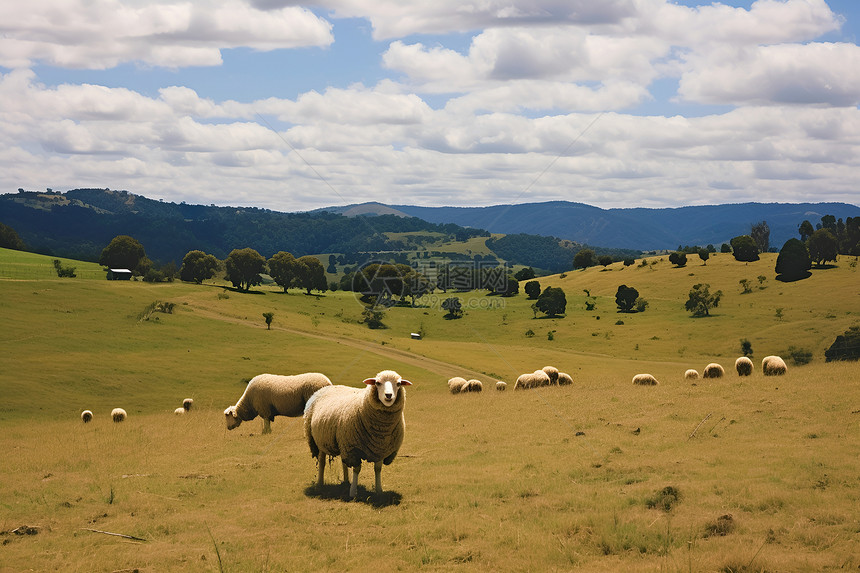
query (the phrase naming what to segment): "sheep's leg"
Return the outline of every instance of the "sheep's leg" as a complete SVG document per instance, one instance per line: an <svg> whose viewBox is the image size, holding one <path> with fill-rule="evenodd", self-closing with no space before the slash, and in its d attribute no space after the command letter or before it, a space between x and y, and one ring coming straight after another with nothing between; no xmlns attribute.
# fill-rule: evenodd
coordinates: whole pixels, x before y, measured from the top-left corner
<svg viewBox="0 0 860 573"><path fill-rule="evenodd" d="M270 434L271 432L271 422L268 418L263 418L263 425L262 434Z"/></svg>
<svg viewBox="0 0 860 573"><path fill-rule="evenodd" d="M381 471L382 473L383 461L378 461L374 463L375 479L375 494L381 494L382 492Z"/></svg>
<svg viewBox="0 0 860 573"><path fill-rule="evenodd" d="M320 488L324 485L324 474L326 462L326 456L322 451L318 455L318 467L319 465L318 474L318 479L317 486Z"/></svg>
<svg viewBox="0 0 860 573"><path fill-rule="evenodd" d="M348 465L346 463L342 458L343 479L344 484L345 483L349 483Z"/></svg>
<svg viewBox="0 0 860 573"><path fill-rule="evenodd" d="M358 479L361 468L361 463L353 468L353 476L351 485L350 490L350 498L354 499L357 495L357 491Z"/></svg>

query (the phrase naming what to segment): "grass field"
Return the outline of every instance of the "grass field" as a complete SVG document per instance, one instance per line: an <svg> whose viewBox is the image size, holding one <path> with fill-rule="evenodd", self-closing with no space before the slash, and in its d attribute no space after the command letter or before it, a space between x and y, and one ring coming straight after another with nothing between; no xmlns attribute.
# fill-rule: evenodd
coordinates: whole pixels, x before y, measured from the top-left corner
<svg viewBox="0 0 860 573"><path fill-rule="evenodd" d="M459 292L467 313L461 320L445 320L439 301L455 293L438 294L419 307L387 310L384 329L370 330L359 321L362 308L349 293L336 292L317 297L266 287L241 295L220 284L109 282L97 274L57 279L50 258L0 249L0 455L0 571L123 571L465 570L556 571L832 571L860 569L860 366L856 363L824 363L823 352L837 335L860 321L860 276L849 258L798 283L780 283L773 275L774 254L746 266L724 254L677 270L657 257L644 266L597 268L537 279L567 292L568 310L564 319L536 318L523 294L509 299ZM239 397L247 379L261 372L323 371L337 383L354 385L383 368L393 368L416 384L407 390L407 437L397 460L383 470L384 495L371 495L372 468L362 471L358 501L349 503L332 470L322 491L313 487L316 471L297 419L276 418L271 435L261 435L259 419L226 432L221 411ZM450 375L507 380L550 363L574 375L573 387L450 396L445 383ZM696 281L724 291L723 301L710 318L694 319L682 308L688 290ZM758 366L764 354L784 354L790 346L810 350L814 360L778 378L763 377ZM635 287L650 304L644 314L615 313L614 295L619 283ZM731 370L743 337L752 342L756 373L740 379ZM683 371L720 361L729 373L723 380L684 381ZM651 372L662 382L654 388L634 387L629 381L637 372ZM140 316L155 300L175 303L173 313ZM172 413L185 397L195 398L195 410L182 418ZM130 412L125 424L111 424L108 412L117 405ZM84 426L78 416L85 407L96 413L93 422ZM740 295L743 277L755 284L752 293ZM261 313L276 313L269 331ZM63 261L82 270L89 264Z"/></svg>

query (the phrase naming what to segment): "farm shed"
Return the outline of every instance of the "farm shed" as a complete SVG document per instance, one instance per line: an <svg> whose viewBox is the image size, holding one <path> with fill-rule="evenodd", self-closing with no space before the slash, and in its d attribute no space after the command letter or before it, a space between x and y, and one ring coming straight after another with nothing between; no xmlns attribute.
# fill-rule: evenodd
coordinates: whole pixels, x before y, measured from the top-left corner
<svg viewBox="0 0 860 573"><path fill-rule="evenodd" d="M130 280L132 276L132 271L128 269L108 269L107 274L107 280Z"/></svg>

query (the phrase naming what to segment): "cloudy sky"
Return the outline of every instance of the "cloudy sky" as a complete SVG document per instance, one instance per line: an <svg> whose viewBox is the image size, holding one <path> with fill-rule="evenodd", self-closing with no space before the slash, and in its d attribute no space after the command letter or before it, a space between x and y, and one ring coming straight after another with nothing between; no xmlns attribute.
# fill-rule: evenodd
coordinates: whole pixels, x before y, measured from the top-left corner
<svg viewBox="0 0 860 573"><path fill-rule="evenodd" d="M600 0L321 0L313 5L290 0L29 0L0 3L0 192L87 187L122 189L165 201L266 207L287 212L370 201L437 206L467 206L569 199L602 207L659 207L753 201L842 201L860 205L860 0Z"/></svg>

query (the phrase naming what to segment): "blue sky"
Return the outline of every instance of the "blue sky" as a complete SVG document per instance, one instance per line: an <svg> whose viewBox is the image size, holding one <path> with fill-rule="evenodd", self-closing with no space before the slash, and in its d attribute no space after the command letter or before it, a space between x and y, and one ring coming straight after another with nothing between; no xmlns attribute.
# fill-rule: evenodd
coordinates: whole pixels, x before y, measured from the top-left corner
<svg viewBox="0 0 860 573"><path fill-rule="evenodd" d="M774 0L706 2L687 0L507 0L411 2L390 0L335 0L304 5L288 0L204 0L191 4L173 0L35 0L0 6L0 191L108 187L172 201L256 206L289 211L369 201L464 206L558 200L579 201L602 207L658 207L752 201L841 201L860 204L858 165L860 154L860 49L857 44L860 4L855 0Z"/></svg>

